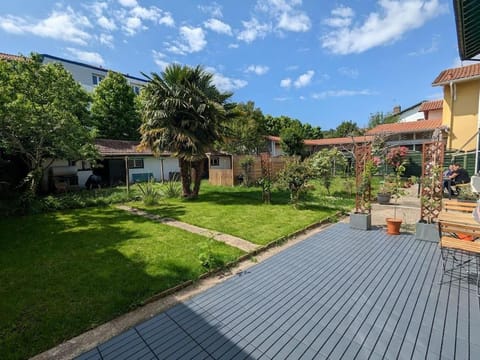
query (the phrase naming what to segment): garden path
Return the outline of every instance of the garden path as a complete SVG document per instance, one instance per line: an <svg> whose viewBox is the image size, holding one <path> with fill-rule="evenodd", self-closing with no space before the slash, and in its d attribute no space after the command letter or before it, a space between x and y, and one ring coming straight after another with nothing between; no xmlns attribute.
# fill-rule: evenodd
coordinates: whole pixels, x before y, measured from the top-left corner
<svg viewBox="0 0 480 360"><path fill-rule="evenodd" d="M142 216L154 221L155 221L174 227L182 229L189 232L198 234L215 239L215 240L220 241L229 245L240 249L246 252L250 252L258 248L259 246L241 238L196 226L169 218L165 218L158 215L153 214L131 207L124 205L118 205L117 208L131 213L135 215Z"/></svg>

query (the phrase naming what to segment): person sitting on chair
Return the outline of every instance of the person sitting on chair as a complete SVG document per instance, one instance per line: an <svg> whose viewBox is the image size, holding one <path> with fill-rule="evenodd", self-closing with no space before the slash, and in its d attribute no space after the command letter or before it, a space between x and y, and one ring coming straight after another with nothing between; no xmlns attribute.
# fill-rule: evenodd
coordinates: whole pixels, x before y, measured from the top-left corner
<svg viewBox="0 0 480 360"><path fill-rule="evenodd" d="M449 191L449 187L450 177L452 175L454 166L453 164L450 164L447 169L443 172L443 190Z"/></svg>
<svg viewBox="0 0 480 360"><path fill-rule="evenodd" d="M468 170L463 169L460 164L456 163L454 164L453 165L453 171L451 175L449 177L451 184L449 185L453 185L466 184L470 182L470 177L467 171ZM459 190L457 187L455 195L459 195Z"/></svg>

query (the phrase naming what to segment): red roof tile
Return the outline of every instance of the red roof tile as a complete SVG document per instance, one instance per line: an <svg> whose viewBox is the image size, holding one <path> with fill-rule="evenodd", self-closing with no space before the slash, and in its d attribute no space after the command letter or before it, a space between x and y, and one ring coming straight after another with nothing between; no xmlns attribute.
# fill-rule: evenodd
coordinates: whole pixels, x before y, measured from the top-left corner
<svg viewBox="0 0 480 360"><path fill-rule="evenodd" d="M351 137L334 138L316 139L305 139L304 142L305 145L316 146L339 145L350 144L354 141L356 143L360 143L373 140L373 136L354 136L353 141ZM267 139L276 142L280 142L280 137L276 136L267 136Z"/></svg>
<svg viewBox="0 0 480 360"><path fill-rule="evenodd" d="M314 139L307 139L304 141L305 145L320 146L325 146L332 145L330 146L339 145L352 144L353 142L357 143L361 143L365 142L372 141L374 137L372 136L357 136L353 137L348 137L336 138Z"/></svg>
<svg viewBox="0 0 480 360"><path fill-rule="evenodd" d="M455 82L455 81L464 80L472 78L476 78L480 77L480 64L476 63L471 65L455 68L448 69L441 72L433 82L432 84L433 86L440 85L448 84L450 81Z"/></svg>
<svg viewBox="0 0 480 360"><path fill-rule="evenodd" d="M419 111L427 111L438 110L443 109L443 100L434 100L432 101L428 101L421 104Z"/></svg>
<svg viewBox="0 0 480 360"><path fill-rule="evenodd" d="M423 120L407 122L398 123L386 124L379 125L374 128L367 131L367 135L371 135L385 133L405 133L420 132L434 130L442 125L442 119L434 119L430 120Z"/></svg>
<svg viewBox="0 0 480 360"><path fill-rule="evenodd" d="M150 156L154 153L149 149L138 150L139 141L118 140L106 139L98 139L94 141L99 153L103 156L112 156L141 155L146 155ZM163 155L169 156L172 155L168 152L164 152Z"/></svg>

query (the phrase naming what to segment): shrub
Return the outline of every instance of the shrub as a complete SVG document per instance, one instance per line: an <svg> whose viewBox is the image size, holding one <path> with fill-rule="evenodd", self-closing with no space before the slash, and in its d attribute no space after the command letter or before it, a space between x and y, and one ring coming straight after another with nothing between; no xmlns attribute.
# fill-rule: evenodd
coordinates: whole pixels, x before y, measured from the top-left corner
<svg viewBox="0 0 480 360"><path fill-rule="evenodd" d="M160 194L158 190L156 189L155 184L155 180L156 179L152 178L147 181L148 182L142 183L138 183L137 185L140 190L142 194L142 199L144 204L148 206L154 205L158 204L158 202L160 198Z"/></svg>
<svg viewBox="0 0 480 360"><path fill-rule="evenodd" d="M211 270L223 267L225 264L224 260L217 254L212 250L212 245L214 241L211 237L206 244L202 245L200 253L198 257L203 267L208 270Z"/></svg>
<svg viewBox="0 0 480 360"><path fill-rule="evenodd" d="M163 184L162 189L162 195L167 198L179 198L181 195L182 191L181 184L175 176L173 179Z"/></svg>

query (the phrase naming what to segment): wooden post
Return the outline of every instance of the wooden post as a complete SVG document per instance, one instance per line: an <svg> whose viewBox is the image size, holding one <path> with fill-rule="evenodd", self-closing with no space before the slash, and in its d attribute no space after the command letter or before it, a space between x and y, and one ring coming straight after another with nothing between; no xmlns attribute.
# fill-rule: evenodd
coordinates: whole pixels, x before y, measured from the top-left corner
<svg viewBox="0 0 480 360"><path fill-rule="evenodd" d="M130 187L129 180L129 173L128 160L128 156L125 156L125 161L126 179L126 183L127 197L129 194Z"/></svg>

